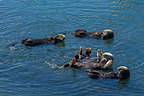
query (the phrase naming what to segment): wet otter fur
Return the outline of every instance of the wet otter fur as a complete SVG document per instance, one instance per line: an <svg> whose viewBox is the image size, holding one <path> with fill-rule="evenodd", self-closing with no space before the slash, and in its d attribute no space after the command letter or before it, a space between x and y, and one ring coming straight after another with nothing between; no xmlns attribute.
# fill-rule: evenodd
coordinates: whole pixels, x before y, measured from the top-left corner
<svg viewBox="0 0 144 96"><path fill-rule="evenodd" d="M66 36L62 34L58 34L58 35L51 37L40 39L32 39L28 38L21 41L21 45L22 44L26 46L34 46L48 43L54 44L58 43L62 41L64 41L65 37Z"/></svg>
<svg viewBox="0 0 144 96"><path fill-rule="evenodd" d="M121 66L117 68L118 72L118 78L122 79L126 79L130 77L130 73L129 69L125 66Z"/></svg>
<svg viewBox="0 0 144 96"><path fill-rule="evenodd" d="M102 35L102 39L105 40L106 40L110 39L114 37L114 32L113 34L112 30L108 29L105 29Z"/></svg>
<svg viewBox="0 0 144 96"><path fill-rule="evenodd" d="M91 78L109 78L122 79L128 79L130 76L130 72L128 68L124 66L121 66L117 68L118 72L113 72L103 73L99 71L94 70L90 70L88 73L88 76Z"/></svg>
<svg viewBox="0 0 144 96"><path fill-rule="evenodd" d="M77 37L84 37L88 35L88 32L85 30L79 29L74 32L71 33L73 34Z"/></svg>
<svg viewBox="0 0 144 96"><path fill-rule="evenodd" d="M99 32L86 32L88 31L81 29L79 29L74 32L71 33L76 37L91 37L97 39L103 38L101 39L106 40L113 38L114 36L114 32L113 34L112 30L108 29L105 29L103 33Z"/></svg>
<svg viewBox="0 0 144 96"><path fill-rule="evenodd" d="M90 58L90 54L92 49L90 48L86 48L85 52L86 53L82 54L82 47L80 47L80 51L67 63L61 66L60 68L70 67L68 66L75 68L81 68L80 64L77 65L77 62L84 62L82 61L88 58Z"/></svg>
<svg viewBox="0 0 144 96"><path fill-rule="evenodd" d="M86 48L86 50L84 54L84 56L89 58L92 50L91 48Z"/></svg>
<svg viewBox="0 0 144 96"><path fill-rule="evenodd" d="M102 58L100 62L97 62L97 58L94 58L90 57L90 54L92 49L90 48L86 48L85 54L83 55L82 53L81 56L83 58L78 57L80 56L79 53L72 58L74 58L76 62L73 62L74 69L75 68L82 68L86 69L101 70L112 70L113 68L112 69L113 63L113 61L106 58ZM64 68L70 66L71 68L70 62L72 61L68 62L68 63L63 65L61 68ZM80 46L80 51L81 53L82 49Z"/></svg>
<svg viewBox="0 0 144 96"><path fill-rule="evenodd" d="M86 32L88 31L81 29L79 29L74 32L71 33L76 37L92 37L98 39L100 39L102 35L102 33L98 32Z"/></svg>

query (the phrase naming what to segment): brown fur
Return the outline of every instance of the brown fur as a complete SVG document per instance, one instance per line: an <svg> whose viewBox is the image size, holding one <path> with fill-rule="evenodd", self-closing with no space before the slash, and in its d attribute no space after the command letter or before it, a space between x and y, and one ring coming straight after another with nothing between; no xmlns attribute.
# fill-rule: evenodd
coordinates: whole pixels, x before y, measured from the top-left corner
<svg viewBox="0 0 144 96"><path fill-rule="evenodd" d="M70 66L73 66L76 62L76 58L74 57L69 63Z"/></svg>
<svg viewBox="0 0 144 96"><path fill-rule="evenodd" d="M83 54L87 57L89 57L91 53L92 49L90 48L86 48L85 54Z"/></svg>
<svg viewBox="0 0 144 96"><path fill-rule="evenodd" d="M86 32L88 31L81 29L76 30L75 32L71 32L77 37L91 37L97 39L103 38L101 39L105 40L110 39L114 37L114 33L109 29L105 29L103 33L99 32Z"/></svg>
<svg viewBox="0 0 144 96"><path fill-rule="evenodd" d="M88 36L98 39L100 39L102 35L102 33L98 32L92 32L88 34L90 35Z"/></svg>
<svg viewBox="0 0 144 96"><path fill-rule="evenodd" d="M101 38L102 34L103 33L97 32L88 32L85 30L79 29L74 32L72 33L77 37L87 37L85 36L89 37L92 37L97 39Z"/></svg>
<svg viewBox="0 0 144 96"><path fill-rule="evenodd" d="M92 70L88 71L88 76L92 78L111 78L124 79L128 79L130 77L130 73L127 67L123 66L121 68L121 66L117 68L118 70L118 72L113 72L103 73L99 71Z"/></svg>
<svg viewBox="0 0 144 96"><path fill-rule="evenodd" d="M23 42L20 42L26 46L34 46L48 43L54 44L58 43L62 41L64 41L65 37L63 34L58 34L58 35L51 37L40 39L32 39L28 38L21 41Z"/></svg>
<svg viewBox="0 0 144 96"><path fill-rule="evenodd" d="M74 32L72 33L77 37L83 37L87 36L87 31L85 30L79 29Z"/></svg>

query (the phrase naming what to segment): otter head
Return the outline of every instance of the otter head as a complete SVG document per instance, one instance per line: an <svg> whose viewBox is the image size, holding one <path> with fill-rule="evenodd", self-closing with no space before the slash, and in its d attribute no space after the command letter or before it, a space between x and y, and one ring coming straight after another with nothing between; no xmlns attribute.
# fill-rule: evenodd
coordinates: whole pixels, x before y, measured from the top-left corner
<svg viewBox="0 0 144 96"><path fill-rule="evenodd" d="M70 66L72 67L76 62L76 57L72 58L72 59L69 63Z"/></svg>
<svg viewBox="0 0 144 96"><path fill-rule="evenodd" d="M27 38L23 40L22 41L21 43L25 45L29 45L27 44L32 43L31 39L29 38Z"/></svg>
<svg viewBox="0 0 144 96"><path fill-rule="evenodd" d="M91 48L86 48L85 54L88 56L90 56L90 54L92 50Z"/></svg>
<svg viewBox="0 0 144 96"><path fill-rule="evenodd" d="M109 60L113 60L113 55L111 54L112 53L106 52L102 54L103 57Z"/></svg>
<svg viewBox="0 0 144 96"><path fill-rule="evenodd" d="M108 29L105 29L102 35L102 39L105 40L109 39L114 37L114 35L112 31L113 30Z"/></svg>
<svg viewBox="0 0 144 96"><path fill-rule="evenodd" d="M61 34L59 34L55 36L55 39L61 41L63 41L65 39L65 35Z"/></svg>
<svg viewBox="0 0 144 96"><path fill-rule="evenodd" d="M118 78L121 79L128 79L130 76L130 72L128 68L124 66L121 66L117 68L118 72Z"/></svg>
<svg viewBox="0 0 144 96"><path fill-rule="evenodd" d="M112 30L108 29L105 29L103 33L104 35L112 33Z"/></svg>
<svg viewBox="0 0 144 96"><path fill-rule="evenodd" d="M85 30L80 29L76 30L73 34L77 37L83 37L87 36L87 31Z"/></svg>

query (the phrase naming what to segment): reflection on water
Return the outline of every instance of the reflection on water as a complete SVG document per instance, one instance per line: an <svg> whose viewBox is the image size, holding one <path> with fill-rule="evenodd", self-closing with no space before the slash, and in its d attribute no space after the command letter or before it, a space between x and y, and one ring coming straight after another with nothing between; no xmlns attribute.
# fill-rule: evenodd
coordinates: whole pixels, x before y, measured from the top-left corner
<svg viewBox="0 0 144 96"><path fill-rule="evenodd" d="M130 79L125 79L127 80L119 80L118 83L120 85L128 85Z"/></svg>
<svg viewBox="0 0 144 96"><path fill-rule="evenodd" d="M59 47L64 47L65 46L65 42L64 41L57 44L55 44Z"/></svg>
<svg viewBox="0 0 144 96"><path fill-rule="evenodd" d="M112 44L114 39L114 38L107 40L103 40L103 43L106 44Z"/></svg>
<svg viewBox="0 0 144 96"><path fill-rule="evenodd" d="M143 42L144 42L143 36L144 36L143 20L144 14L143 15L144 1L142 0L84 0L78 1L74 0L70 1L66 0L58 1L60 0L0 0L0 68L0 84L1 82L0 91L0 95L15 96L59 96L67 95L70 96L76 96L83 95L90 96L94 95L103 96L107 94L110 94L114 96L119 95L135 95L142 96L144 91L143 74L144 61L143 57L144 52L143 50L144 46ZM64 69L59 69L59 67L69 61L78 51L80 46L84 48L92 48L92 56L96 56L97 49L102 49L103 52L107 51L112 53L115 57L114 58L114 71L116 71L116 68L121 65L128 66L131 72L131 76L129 80L120 81L115 79L90 79L85 71L68 68ZM19 42L26 38L45 38L49 36L53 36L57 34L65 34L66 36L65 41L56 45L49 45L49 44L32 47L25 47L19 43L12 46L13 42ZM111 29L114 33L115 38L107 41L85 38L76 38L69 32L73 32L78 29L82 29L86 30L90 32L101 32L105 29Z"/></svg>

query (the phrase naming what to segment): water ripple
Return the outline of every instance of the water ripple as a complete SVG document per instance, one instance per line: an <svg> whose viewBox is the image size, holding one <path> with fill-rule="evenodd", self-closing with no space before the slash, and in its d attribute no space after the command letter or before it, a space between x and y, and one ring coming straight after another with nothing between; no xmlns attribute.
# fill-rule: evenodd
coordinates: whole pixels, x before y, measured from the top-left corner
<svg viewBox="0 0 144 96"><path fill-rule="evenodd" d="M144 23L142 22L144 14L143 13L144 4L143 0L139 1L135 0L96 0L83 0L79 1L75 0L71 1L63 0L62 1L54 0L0 0L0 58L0 74L1 78L0 79L1 84L0 89L0 95L13 96L47 96L58 95L62 96L65 95L72 96L83 95L90 96L95 95L102 96L107 94L111 94L113 96L120 95L143 95L144 86L143 81L143 69L144 65L143 60L144 53L143 48L144 48L143 43L143 30ZM117 67L121 65L128 66L130 70L131 74L130 80L123 82L118 80L108 79L92 79L88 78L87 73L83 70L77 70L69 68L63 69L59 69L59 67L70 60L78 50L81 45L84 49L90 47L92 48L92 56L96 56L97 49L102 49L103 52L107 51L111 52L114 56L114 68L115 72ZM20 44L21 40L28 38L44 38L49 36L53 36L62 33L66 35L66 39L64 45L42 45L34 47L26 47ZM87 30L91 32L103 32L103 29L112 29L115 35L114 39L109 41L105 41L87 38L77 38L69 33L79 29L83 29ZM15 42L20 42L15 46L9 46Z"/></svg>

